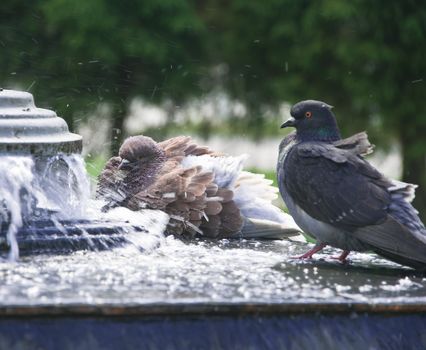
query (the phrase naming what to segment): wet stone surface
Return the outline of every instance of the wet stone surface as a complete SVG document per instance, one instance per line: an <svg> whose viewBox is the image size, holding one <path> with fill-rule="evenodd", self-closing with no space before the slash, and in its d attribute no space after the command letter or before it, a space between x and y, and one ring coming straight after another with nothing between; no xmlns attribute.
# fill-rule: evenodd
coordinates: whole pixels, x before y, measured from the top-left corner
<svg viewBox="0 0 426 350"><path fill-rule="evenodd" d="M312 245L283 241L232 241L224 240L216 242L201 241L183 242L172 237L164 238L158 237L155 243L151 237L150 248L143 252L135 245L98 252L81 251L66 255L44 255L25 257L14 263L5 261L0 264L0 305L29 305L118 304L131 305L163 302L168 303L197 303L201 302L250 303L256 302L267 303L345 303L349 302L388 303L426 303L426 276L379 258L373 254L351 253L349 264L344 265L330 258L341 253L329 247L317 255L315 260L305 261L291 259L307 250Z"/></svg>

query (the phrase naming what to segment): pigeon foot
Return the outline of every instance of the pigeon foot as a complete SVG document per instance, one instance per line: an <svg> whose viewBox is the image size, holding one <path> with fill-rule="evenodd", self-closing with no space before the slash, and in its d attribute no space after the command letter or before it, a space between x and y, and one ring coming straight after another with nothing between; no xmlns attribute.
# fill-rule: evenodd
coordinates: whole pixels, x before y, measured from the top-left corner
<svg viewBox="0 0 426 350"><path fill-rule="evenodd" d="M339 256L335 256L331 257L331 259L335 259L340 261L342 263L346 263L348 262L347 257L350 253L350 251L348 250L343 250L342 254Z"/></svg>
<svg viewBox="0 0 426 350"><path fill-rule="evenodd" d="M322 244L317 244L310 250L301 256L291 257L291 259L312 259L313 255L318 252L322 250L327 245L324 243L320 243Z"/></svg>

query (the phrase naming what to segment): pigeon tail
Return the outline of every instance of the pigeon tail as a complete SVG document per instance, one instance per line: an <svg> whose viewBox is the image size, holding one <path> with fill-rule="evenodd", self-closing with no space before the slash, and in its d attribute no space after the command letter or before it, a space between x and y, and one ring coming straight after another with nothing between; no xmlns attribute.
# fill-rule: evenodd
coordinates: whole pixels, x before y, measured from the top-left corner
<svg viewBox="0 0 426 350"><path fill-rule="evenodd" d="M240 209L243 216L250 219L266 220L278 224L283 225L287 228L300 233L303 231L296 224L291 216L287 214L272 203L277 197L278 189L272 185L272 180L266 179L264 174L255 174L244 170L237 179L234 191L235 195L234 199ZM261 231L258 235L262 235Z"/></svg>
<svg viewBox="0 0 426 350"><path fill-rule="evenodd" d="M388 208L388 213L400 223L409 229L415 237L426 245L426 230L418 215L418 211L413 207L411 203L415 196L415 191L416 185L406 183L394 180L392 180L392 186L388 188L388 189L391 194L391 202Z"/></svg>
<svg viewBox="0 0 426 350"><path fill-rule="evenodd" d="M373 251L382 256L404 265L412 267L416 269L426 271L426 242L417 238L407 227L403 225L390 215L389 215L386 221L382 224L366 226L356 230L353 234L362 241L371 245Z"/></svg>
<svg viewBox="0 0 426 350"><path fill-rule="evenodd" d="M294 228L274 221L261 219L247 218L245 216L243 227L241 228L241 232L235 233L232 237L237 237L251 239L249 238L264 239L288 239L294 241L307 242L301 234L300 228Z"/></svg>

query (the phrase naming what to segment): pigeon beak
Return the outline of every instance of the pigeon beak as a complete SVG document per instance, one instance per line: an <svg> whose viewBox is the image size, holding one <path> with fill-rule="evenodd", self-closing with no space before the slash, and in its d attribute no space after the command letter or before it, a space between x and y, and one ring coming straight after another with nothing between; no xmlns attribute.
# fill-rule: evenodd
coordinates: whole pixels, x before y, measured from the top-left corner
<svg viewBox="0 0 426 350"><path fill-rule="evenodd" d="M294 117L291 117L281 125L280 128L293 127L295 127L296 123L296 121Z"/></svg>
<svg viewBox="0 0 426 350"><path fill-rule="evenodd" d="M118 170L125 170L129 168L130 161L126 159L122 159L122 160L119 165L118 168Z"/></svg>

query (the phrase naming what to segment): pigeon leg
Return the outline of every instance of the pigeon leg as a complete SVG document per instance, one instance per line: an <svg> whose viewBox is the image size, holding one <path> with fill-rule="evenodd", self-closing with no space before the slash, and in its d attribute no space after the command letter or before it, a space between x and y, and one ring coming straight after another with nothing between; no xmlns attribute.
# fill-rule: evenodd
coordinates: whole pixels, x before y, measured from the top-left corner
<svg viewBox="0 0 426 350"><path fill-rule="evenodd" d="M330 258L338 260L342 263L346 263L347 261L347 259L346 259L350 252L349 250L343 250L342 254L339 256L332 257Z"/></svg>
<svg viewBox="0 0 426 350"><path fill-rule="evenodd" d="M295 259L311 259L314 254L322 250L327 245L324 243L320 243L322 244L317 244L310 250L304 254L300 256L294 257L291 258Z"/></svg>

